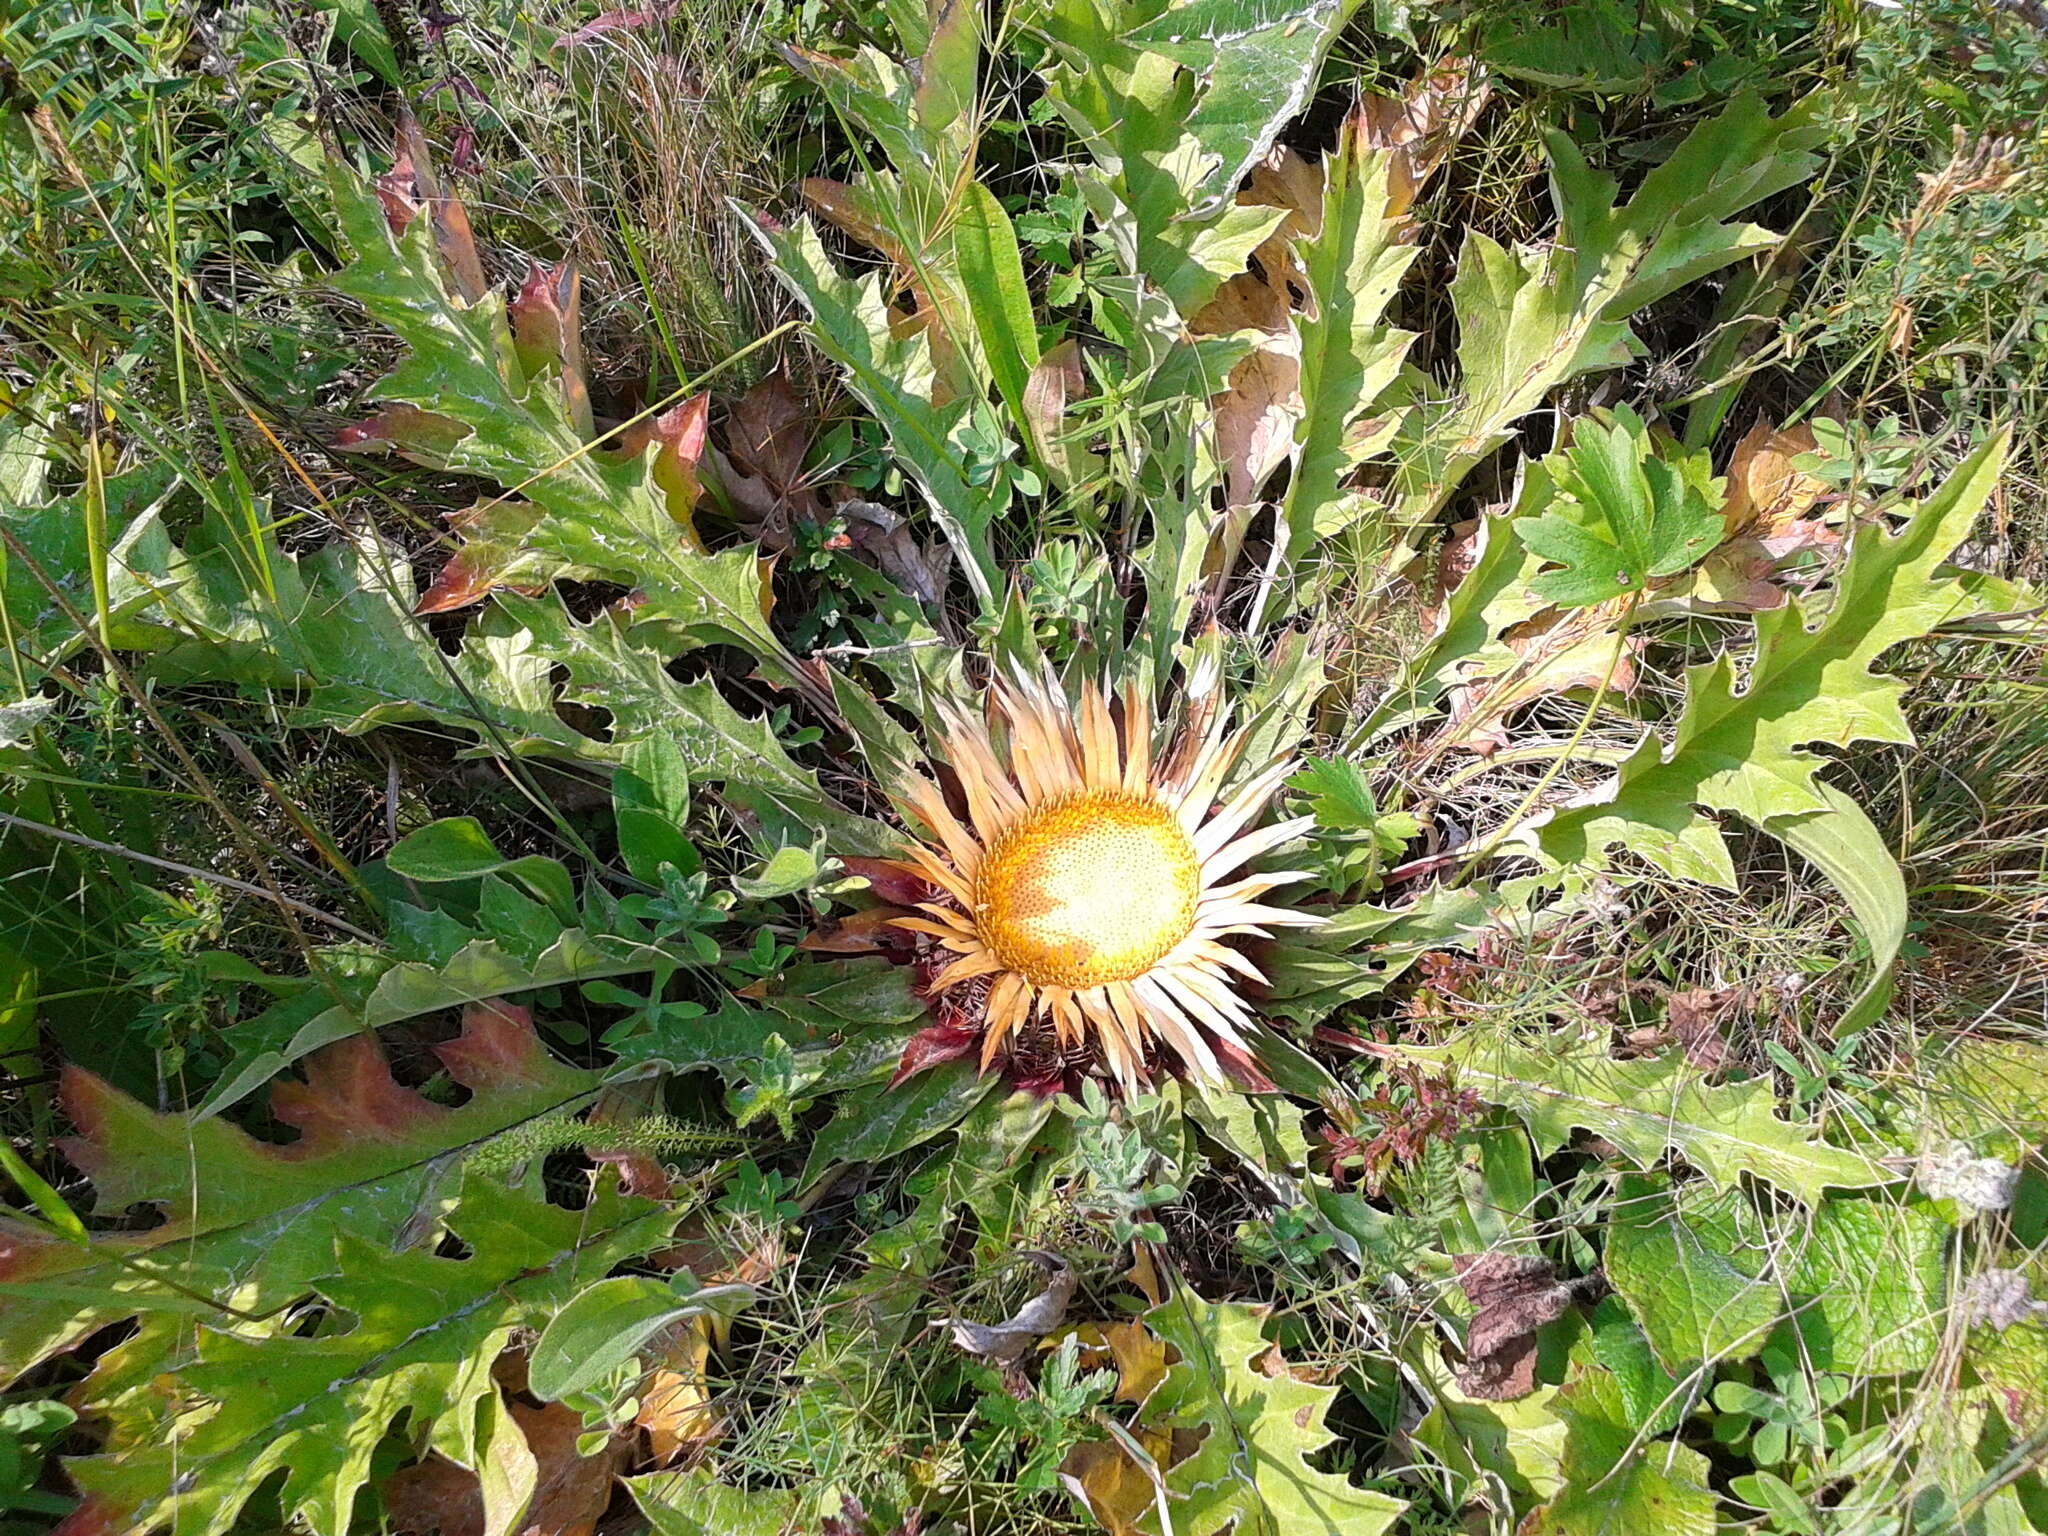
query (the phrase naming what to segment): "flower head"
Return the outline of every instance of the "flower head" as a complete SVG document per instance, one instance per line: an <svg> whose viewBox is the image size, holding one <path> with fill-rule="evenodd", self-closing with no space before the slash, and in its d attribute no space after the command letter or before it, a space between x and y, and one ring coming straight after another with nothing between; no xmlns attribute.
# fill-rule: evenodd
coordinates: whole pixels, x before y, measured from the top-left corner
<svg viewBox="0 0 2048 1536"><path fill-rule="evenodd" d="M1241 873L1247 863L1297 836L1314 821L1308 816L1253 830L1257 817L1296 765L1290 758L1263 766L1221 801L1219 789L1246 747L1249 731L1231 731L1209 687L1192 690L1204 701L1155 756L1155 719L1142 693L1127 690L1119 712L1094 682L1085 683L1077 710L1052 680L1019 675L993 686L990 721L942 706L944 750L965 798L963 819L932 780L915 776L896 792L902 809L926 828L933 841L911 843L907 865L940 893L895 925L931 937L955 956L930 982L934 993L987 979L980 1059L985 1068L1013 1034L1034 1021L1050 1027L1063 1049L1090 1045L1114 1075L1133 1090L1147 1075L1148 1057L1162 1045L1203 1080L1259 1076L1246 1037L1253 1020L1238 984L1265 978L1228 940L1322 921L1314 915L1259 903L1258 898L1305 873Z"/></svg>

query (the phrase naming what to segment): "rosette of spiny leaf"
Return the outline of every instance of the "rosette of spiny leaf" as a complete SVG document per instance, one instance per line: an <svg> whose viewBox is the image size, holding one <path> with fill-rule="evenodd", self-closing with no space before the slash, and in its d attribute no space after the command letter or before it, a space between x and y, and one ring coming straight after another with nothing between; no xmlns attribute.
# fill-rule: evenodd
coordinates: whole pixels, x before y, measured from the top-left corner
<svg viewBox="0 0 2048 1536"><path fill-rule="evenodd" d="M1310 876L1302 870L1248 872L1246 866L1307 831L1313 816L1257 825L1274 794L1298 765L1290 755L1252 766L1222 792L1253 736L1222 705L1213 669L1199 671L1189 691L1195 701L1177 720L1157 721L1143 689L1127 686L1115 699L1092 677L1081 682L1077 707L1054 676L1017 669L994 683L987 717L942 704L939 744L957 801L931 777L908 775L892 792L913 830L907 857L892 869L926 885L931 897L886 919L947 955L926 983L943 1011L938 1036L914 1041L904 1065L911 1070L972 1051L985 1071L1013 1044L1026 1061L1053 1050L1113 1076L1131 1092L1167 1063L1207 1082L1272 1087L1257 1061L1255 1016L1242 988L1267 980L1232 941L1322 923L1323 916L1260 899Z"/></svg>

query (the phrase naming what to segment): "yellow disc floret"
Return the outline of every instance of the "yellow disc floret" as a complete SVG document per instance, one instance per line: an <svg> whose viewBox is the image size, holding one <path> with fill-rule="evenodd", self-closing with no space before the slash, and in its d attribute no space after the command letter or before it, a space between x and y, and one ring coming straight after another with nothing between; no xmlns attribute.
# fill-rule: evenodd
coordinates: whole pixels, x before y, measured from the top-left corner
<svg viewBox="0 0 2048 1536"><path fill-rule="evenodd" d="M1149 797L1110 790L1091 790L1038 806L994 841L981 865L976 886L976 919L983 939L1005 967L1041 986L1092 987L1138 978L1175 947L1193 926L1200 894L1200 860L1173 812Z"/></svg>

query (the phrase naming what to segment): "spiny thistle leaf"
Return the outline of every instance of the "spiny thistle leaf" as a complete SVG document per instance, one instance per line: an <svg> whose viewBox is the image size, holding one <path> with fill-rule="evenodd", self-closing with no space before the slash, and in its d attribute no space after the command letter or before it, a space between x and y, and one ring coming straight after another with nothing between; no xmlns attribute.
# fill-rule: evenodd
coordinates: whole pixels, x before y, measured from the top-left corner
<svg viewBox="0 0 2048 1536"><path fill-rule="evenodd" d="M992 550L991 529L1006 505L1008 480L999 474L982 484L971 484L963 470L969 456L959 438L976 402L962 398L934 404L935 372L930 341L922 329L899 335L880 278L848 279L836 272L808 218L799 221L793 230L772 230L742 211L772 258L777 278L811 311L815 340L847 374L849 386L888 432L892 451L917 480L984 610L992 608L1004 584Z"/></svg>
<svg viewBox="0 0 2048 1536"><path fill-rule="evenodd" d="M1712 1086L1680 1054L1627 1061L1614 1060L1598 1045L1572 1043L1553 1049L1475 1030L1452 1043L1438 1046L1390 1045L1380 1051L1441 1068L1456 1068L1459 1084L1519 1115L1527 1124L1541 1156L1555 1152L1581 1127L1607 1137L1623 1154L1646 1168L1676 1150L1720 1187L1732 1187L1743 1173L1750 1173L1812 1205L1825 1189L1865 1187L1885 1182L1891 1175L1864 1154L1828 1145L1809 1124L1779 1120L1768 1078Z"/></svg>
<svg viewBox="0 0 2048 1536"><path fill-rule="evenodd" d="M100 1215L113 1215L140 1201L161 1204L168 1220L146 1231L98 1234L88 1249L59 1243L16 1223L0 1222L0 1283L10 1287L0 1318L0 1359L11 1376L108 1322L164 1309L211 1312L191 1291L258 1313L292 1301L330 1263L337 1233L389 1242L414 1217L438 1156L479 1143L537 1115L560 1111L598 1090L597 1076L554 1061L535 1035L522 1009L478 1005L466 1010L462 1036L434 1049L451 1077L472 1094L459 1108L442 1107L395 1083L373 1035L342 1039L307 1058L305 1082L280 1082L271 1095L272 1112L302 1135L285 1146L260 1142L226 1121L151 1110L78 1067L65 1070L65 1110L82 1135L66 1144L67 1155L95 1180ZM183 1292L156 1277L158 1261L173 1261Z"/></svg>
<svg viewBox="0 0 2048 1536"><path fill-rule="evenodd" d="M1261 1331L1265 1309L1245 1304L1208 1302L1184 1291L1144 1315L1146 1324L1180 1357L1146 1401L1142 1415L1149 1425L1200 1429L1200 1445L1164 1472L1175 1536L1214 1536L1228 1527L1237 1536L1374 1536L1389 1529L1407 1505L1382 1493L1353 1486L1343 1474L1314 1471L1308 1459L1334 1436L1323 1421L1338 1388L1298 1380L1277 1358ZM1278 1368L1270 1375L1261 1365L1271 1357ZM1146 1529L1155 1529L1156 1514L1147 1516Z"/></svg>
<svg viewBox="0 0 2048 1536"><path fill-rule="evenodd" d="M1739 684L1733 659L1726 653L1689 674L1686 705L1670 744L1649 734L1596 803L1561 811L1536 830L1543 853L1563 865L1596 865L1610 846L1622 845L1675 875L1734 889L1735 871L1720 832L1698 809L1734 812L1759 827L1836 810L1816 776L1826 762L1810 745L1821 741L1839 747L1861 740L1905 744L1913 740L1899 703L1905 684L1871 671L1881 653L1901 641L1924 635L1971 605L1962 584L1939 573L1943 561L1964 539L1997 482L2007 446L2001 437L1974 451L1894 534L1866 525L1853 535L1848 561L1823 614L1801 601L1758 615L1756 658Z"/></svg>
<svg viewBox="0 0 2048 1536"><path fill-rule="evenodd" d="M105 1452L69 1463L67 1470L97 1508L120 1511L136 1536L166 1525L201 1536L225 1533L267 1478L282 1469L281 1511L318 1536L345 1536L379 1444L402 1415L410 1432L456 1463L476 1467L478 1406L499 1391L490 1367L518 1329L539 1327L584 1286L670 1240L679 1210L600 1192L586 1210L556 1208L479 1178L466 1181L445 1224L472 1252L463 1260L392 1249L349 1230L323 1226L313 1288L337 1313L307 1337L288 1318L241 1332L202 1328L189 1345L154 1327L114 1350L83 1389L84 1401L109 1424ZM164 1370L175 1370L182 1392L167 1399L152 1383Z"/></svg>
<svg viewBox="0 0 2048 1536"><path fill-rule="evenodd" d="M1808 177L1817 163L1811 150L1824 133L1813 100L1774 118L1755 99L1743 98L1693 130L1664 164L1649 173L1627 203L1616 206L1614 178L1591 172L1573 142L1558 132L1547 136L1561 233L1553 244L1509 250L1477 230L1469 231L1450 293L1459 328L1459 397L1452 405L1418 409L1403 459L1397 522L1421 527L1457 488L1468 471L1507 439L1515 425L1559 385L1591 369L1624 365L1643 350L1626 323L1643 305L1778 239L1768 230L1731 221L1745 208ZM1434 387L1418 376L1413 385L1425 397Z"/></svg>
<svg viewBox="0 0 2048 1536"><path fill-rule="evenodd" d="M579 431L552 373L528 379L518 357L502 294L490 293L473 303L462 302L445 287L426 220L415 220L403 235L393 236L377 203L339 170L332 188L339 222L356 258L336 282L411 349L399 368L376 387L377 397L448 417L469 430L447 452L447 468L483 476L530 501L541 513L525 534L525 549L556 563L556 572L616 580L645 592L638 618L665 621L679 636L730 641L751 651L780 676L794 678L794 664L767 625L761 567L752 549L706 554L686 524L678 523L650 453L615 462L598 454Z"/></svg>

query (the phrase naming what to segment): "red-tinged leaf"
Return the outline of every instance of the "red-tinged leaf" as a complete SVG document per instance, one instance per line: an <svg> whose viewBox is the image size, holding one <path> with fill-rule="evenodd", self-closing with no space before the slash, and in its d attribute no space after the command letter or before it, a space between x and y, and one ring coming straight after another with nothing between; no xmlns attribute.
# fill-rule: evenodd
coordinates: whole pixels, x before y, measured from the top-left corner
<svg viewBox="0 0 2048 1536"><path fill-rule="evenodd" d="M801 189L806 201L827 221L862 243L878 251L899 267L907 270L910 265L905 248L888 226L884 211L864 189L828 178L810 177L802 182Z"/></svg>
<svg viewBox="0 0 2048 1536"><path fill-rule="evenodd" d="M611 440L622 455L631 459L654 445L652 477L664 494L668 512L684 532L691 550L702 550L691 520L702 491L697 471L705 455L708 436L709 394L700 394L684 400L667 411L623 429Z"/></svg>
<svg viewBox="0 0 2048 1536"><path fill-rule="evenodd" d="M443 191L434 172L430 152L418 122L408 110L400 113L398 128L403 155L410 165L417 195L430 214L437 248L453 291L470 305L478 302L490 291L465 205L459 199Z"/></svg>
<svg viewBox="0 0 2048 1536"><path fill-rule="evenodd" d="M414 611L423 615L457 610L483 600L494 587L507 586L530 592L544 588L548 571L543 565L526 559L523 547L526 536L540 520L540 509L529 503L500 499L446 515L449 529L464 540L417 601ZM520 576L532 576L532 581L521 581Z"/></svg>
<svg viewBox="0 0 2048 1536"><path fill-rule="evenodd" d="M980 1026L939 1023L927 1027L910 1037L888 1086L894 1088L916 1074L950 1061L956 1060L978 1051L984 1032Z"/></svg>
<svg viewBox="0 0 2048 1536"><path fill-rule="evenodd" d="M1260 1093L1278 1092L1277 1084L1270 1078L1250 1055L1226 1041L1212 1037L1210 1042L1219 1062L1235 1083L1247 1092Z"/></svg>
<svg viewBox="0 0 2048 1536"><path fill-rule="evenodd" d="M516 355L529 381L548 371L555 372L565 409L580 435L587 439L594 435L594 422L587 386L580 333L580 275L572 262L553 267L536 262L508 307Z"/></svg>
<svg viewBox="0 0 2048 1536"><path fill-rule="evenodd" d="M131 1523L128 1514L110 1501L96 1496L88 1496L50 1531L50 1536L119 1536L130 1529Z"/></svg>
<svg viewBox="0 0 2048 1536"><path fill-rule="evenodd" d="M892 926L897 919L912 915L908 909L896 906L878 906L837 919L801 940L798 947L804 951L844 954L868 954L909 948L912 938L910 933Z"/></svg>
<svg viewBox="0 0 2048 1536"><path fill-rule="evenodd" d="M622 9L602 13L591 21L558 38L554 46L557 50L583 45L612 32L632 30L665 20L674 14L676 6L673 0L668 3L659 3L644 9Z"/></svg>
<svg viewBox="0 0 2048 1536"><path fill-rule="evenodd" d="M394 1140L411 1134L421 1123L445 1114L446 1110L397 1083L374 1036L358 1035L330 1045L306 1059L304 1082L281 1081L273 1087L270 1100L272 1116L302 1132L298 1140L279 1148L279 1156L300 1161L328 1156L359 1143Z"/></svg>
<svg viewBox="0 0 2048 1536"><path fill-rule="evenodd" d="M402 237L412 220L421 211L422 205L417 196L413 167L409 156L401 152L391 170L374 179L374 189L383 211L387 225L394 237Z"/></svg>
<svg viewBox="0 0 2048 1536"><path fill-rule="evenodd" d="M130 1315L116 1293L134 1292L141 1308L159 1284L127 1265L159 1249L176 1254L181 1273L204 1274L244 1305L259 1310L290 1300L331 1256L337 1233L390 1242L418 1210L430 1169L447 1151L476 1144L534 1117L572 1107L597 1088L596 1075L560 1064L544 1048L521 1010L502 1004L466 1009L462 1035L436 1049L449 1073L471 1096L458 1107L440 1105L395 1083L372 1036L348 1037L305 1058L303 1082L283 1082L272 1093L278 1118L301 1129L299 1140L281 1145L260 1141L224 1119L155 1111L80 1068L66 1068L61 1081L61 1101L78 1134L60 1143L69 1158L95 1181L97 1215L116 1215L139 1203L159 1205L167 1219L146 1231L100 1232L89 1249L40 1241L20 1223L0 1219L0 1277L89 1288L108 1300L14 1295L0 1305L0 1379L10 1376L105 1323Z"/></svg>
<svg viewBox="0 0 2048 1536"><path fill-rule="evenodd" d="M389 447L409 460L430 468L444 468L457 445L469 435L469 429L452 419L405 404L386 406L364 421L341 428L332 438L330 446L338 450L369 452Z"/></svg>
<svg viewBox="0 0 2048 1536"><path fill-rule="evenodd" d="M840 861L849 872L867 880L879 899L893 905L909 907L938 899L939 891L916 866L899 860L844 856Z"/></svg>

